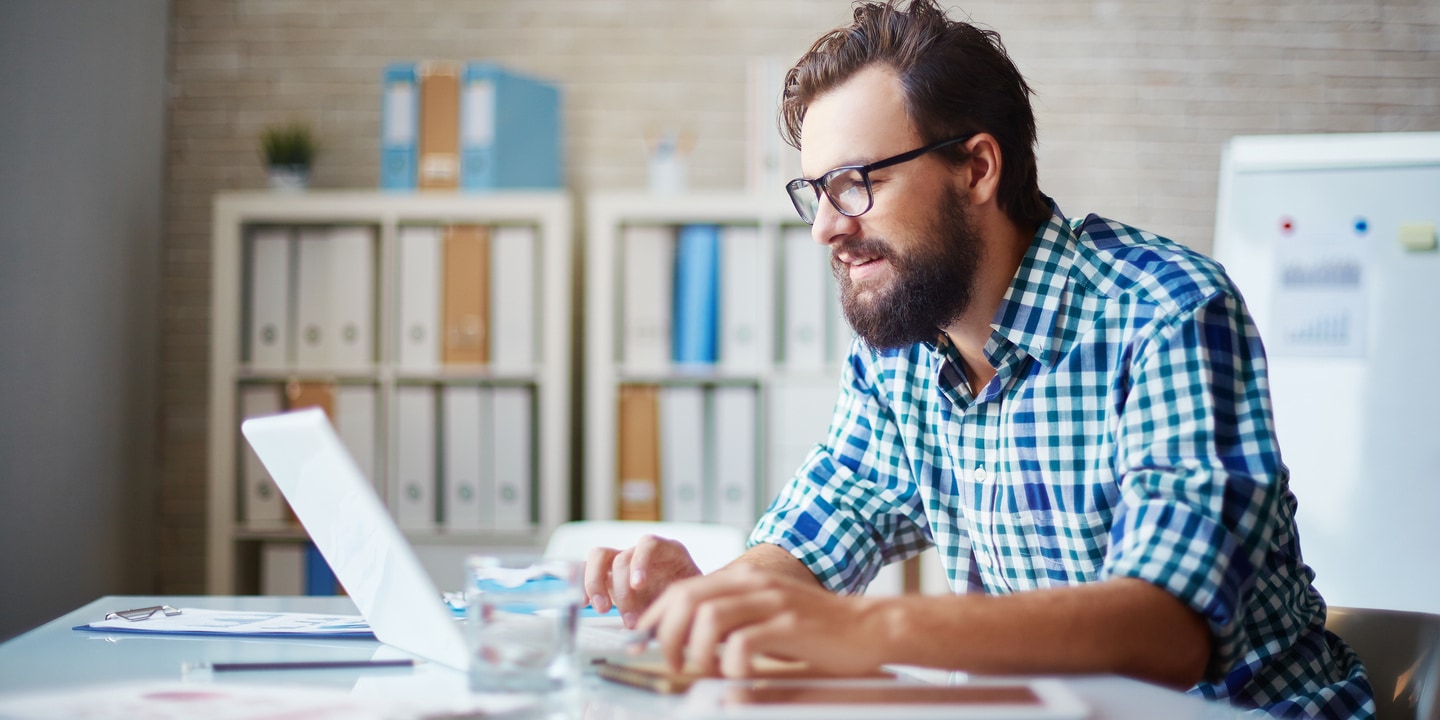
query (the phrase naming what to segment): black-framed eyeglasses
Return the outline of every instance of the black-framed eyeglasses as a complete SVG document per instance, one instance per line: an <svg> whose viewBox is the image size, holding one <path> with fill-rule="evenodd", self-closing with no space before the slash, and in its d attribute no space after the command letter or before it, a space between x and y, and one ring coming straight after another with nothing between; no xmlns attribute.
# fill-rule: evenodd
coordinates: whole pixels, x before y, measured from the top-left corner
<svg viewBox="0 0 1440 720"><path fill-rule="evenodd" d="M870 172L907 162L939 149L968 141L973 134L938 142L865 165L837 167L815 179L797 178L786 184L786 190L802 220L808 224L813 224L818 211L820 195L823 191L837 211L848 217L857 217L867 212L873 205L873 196L869 176Z"/></svg>

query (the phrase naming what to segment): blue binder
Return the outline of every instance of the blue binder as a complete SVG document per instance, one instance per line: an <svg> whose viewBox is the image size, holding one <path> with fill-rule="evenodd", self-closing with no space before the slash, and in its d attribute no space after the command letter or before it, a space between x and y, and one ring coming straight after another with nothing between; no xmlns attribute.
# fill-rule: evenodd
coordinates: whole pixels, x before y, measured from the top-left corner
<svg viewBox="0 0 1440 720"><path fill-rule="evenodd" d="M674 292L674 325L673 358L676 363L691 364L713 364L717 358L720 228L715 225L685 225L679 229Z"/></svg>
<svg viewBox="0 0 1440 720"><path fill-rule="evenodd" d="M461 190L532 189L557 189L562 187L562 159L559 89L552 84L517 74L488 61L467 63L462 77L460 132L461 153L460 186Z"/></svg>
<svg viewBox="0 0 1440 720"><path fill-rule="evenodd" d="M304 581L304 591L306 595L336 595L339 589L338 580L326 560L313 542L307 542L305 546Z"/></svg>
<svg viewBox="0 0 1440 720"><path fill-rule="evenodd" d="M380 188L388 190L415 190L417 183L417 164L419 121L419 93L417 72L415 63L394 63L385 69L382 93Z"/></svg>

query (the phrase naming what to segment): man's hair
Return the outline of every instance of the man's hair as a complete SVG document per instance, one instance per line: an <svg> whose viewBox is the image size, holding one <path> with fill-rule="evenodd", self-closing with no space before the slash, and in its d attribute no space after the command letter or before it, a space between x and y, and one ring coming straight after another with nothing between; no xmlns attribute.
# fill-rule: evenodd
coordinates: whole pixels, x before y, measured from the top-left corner
<svg viewBox="0 0 1440 720"><path fill-rule="evenodd" d="M819 38L786 75L780 114L781 133L788 144L800 148L801 127L809 103L871 65L883 65L895 71L901 80L909 116L926 144L982 131L997 139L1002 157L1002 172L998 190L998 206L1020 227L1034 227L1048 219L1051 211L1038 186L1035 156L1036 126L1028 95L1034 93L1009 57L997 32L950 19L934 0L911 0L903 11L898 0L857 4L852 25L835 29ZM966 159L964 147L952 146L939 152L952 163Z"/></svg>

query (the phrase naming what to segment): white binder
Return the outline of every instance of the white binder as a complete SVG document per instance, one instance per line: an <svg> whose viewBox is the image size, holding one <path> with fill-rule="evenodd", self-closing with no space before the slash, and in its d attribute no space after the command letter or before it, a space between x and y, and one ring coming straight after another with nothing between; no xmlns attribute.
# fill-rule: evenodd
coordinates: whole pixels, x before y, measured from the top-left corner
<svg viewBox="0 0 1440 720"><path fill-rule="evenodd" d="M670 367L672 356L673 287L676 245L674 228L662 226L626 226L622 239L622 361L628 370L662 370Z"/></svg>
<svg viewBox="0 0 1440 720"><path fill-rule="evenodd" d="M765 332L760 297L762 264L759 231L756 226L730 225L722 228L720 251L721 255L720 281L721 288L719 356L722 368L743 372L757 369L762 363L762 337Z"/></svg>
<svg viewBox="0 0 1440 720"><path fill-rule="evenodd" d="M383 480L377 471L378 428L377 423L376 390L373 385L337 385L334 391L334 424L341 439L354 458L362 473L378 490L383 488Z"/></svg>
<svg viewBox="0 0 1440 720"><path fill-rule="evenodd" d="M392 491L397 523L405 531L430 531L436 528L435 509L436 468L435 391L431 386L402 386L396 389L396 469Z"/></svg>
<svg viewBox="0 0 1440 720"><path fill-rule="evenodd" d="M767 428L770 440L767 479L769 499L773 499L790 479L816 445L826 440L838 394L838 381L804 380L779 380L771 386Z"/></svg>
<svg viewBox="0 0 1440 720"><path fill-rule="evenodd" d="M745 108L746 130L746 190L756 194L775 193L791 179L801 175L799 158L800 152L783 141L776 127L776 119L785 76L793 61L790 57L763 56L747 59Z"/></svg>
<svg viewBox="0 0 1440 720"><path fill-rule="evenodd" d="M304 545L297 542L267 542L262 545L260 591L262 595L293 596L304 595L305 553Z"/></svg>
<svg viewBox="0 0 1440 720"><path fill-rule="evenodd" d="M399 285L398 292L399 303L397 328L398 338L397 366L407 370L432 371L438 368L440 346L439 342L441 277L441 229L434 226L402 226L399 233L398 244Z"/></svg>
<svg viewBox="0 0 1440 720"><path fill-rule="evenodd" d="M494 468L493 485L494 527L498 530L529 530L532 526L532 495L535 479L532 389L528 387L494 387L492 391L492 426Z"/></svg>
<svg viewBox="0 0 1440 720"><path fill-rule="evenodd" d="M328 334L331 345L331 367L339 369L365 369L374 364L375 292L375 245L373 228L362 226L340 226L329 229L331 287Z"/></svg>
<svg viewBox="0 0 1440 720"><path fill-rule="evenodd" d="M757 479L757 412L756 389L750 386L721 386L714 389L712 397L713 419L713 459L715 510L713 521L750 531L758 518L756 503Z"/></svg>
<svg viewBox="0 0 1440 720"><path fill-rule="evenodd" d="M484 463L492 456L490 435L486 430L490 414L488 390L477 386L457 385L446 387L443 392L443 436L442 445L444 486L442 516L445 528L455 531L475 531L486 529L492 522L490 470Z"/></svg>
<svg viewBox="0 0 1440 720"><path fill-rule="evenodd" d="M335 341L331 334L331 278L332 274L330 244L328 230L322 227L303 227L298 232L296 295L296 367L309 369L330 368L333 359L331 350Z"/></svg>
<svg viewBox="0 0 1440 720"><path fill-rule="evenodd" d="M677 385L661 387L660 395L661 520L676 522L701 522L705 520L705 474L709 464L705 458L706 433L705 390L699 385Z"/></svg>
<svg viewBox="0 0 1440 720"><path fill-rule="evenodd" d="M291 247L290 230L282 228L266 228L255 233L252 239L248 313L249 327L247 335L250 367L254 369L275 369L284 367L289 363L291 301L290 297Z"/></svg>
<svg viewBox="0 0 1440 720"><path fill-rule="evenodd" d="M278 529L286 524L286 504L280 492L253 449L242 440L239 444L243 448L242 475L243 500L241 504L242 524L251 529ZM240 392L240 407L242 420L280 413L283 409L281 391L279 385L242 385Z"/></svg>
<svg viewBox="0 0 1440 720"><path fill-rule="evenodd" d="M538 290L536 254L537 250L536 231L533 226L501 226L493 231L490 244L492 256L490 266L492 335L491 358L493 368L498 371L533 371L536 356L535 349L538 322L537 303Z"/></svg>
<svg viewBox="0 0 1440 720"><path fill-rule="evenodd" d="M782 240L783 248L783 304L781 310L784 320L784 337L782 355L786 368L794 370L818 369L824 366L826 353L827 301L829 266L828 249L813 240L808 226L793 226L785 229Z"/></svg>

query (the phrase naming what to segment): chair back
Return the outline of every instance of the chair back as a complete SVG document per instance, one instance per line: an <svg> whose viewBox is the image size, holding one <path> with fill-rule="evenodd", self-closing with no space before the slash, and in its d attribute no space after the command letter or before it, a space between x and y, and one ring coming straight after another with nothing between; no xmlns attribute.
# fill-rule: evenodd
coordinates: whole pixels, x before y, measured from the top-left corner
<svg viewBox="0 0 1440 720"><path fill-rule="evenodd" d="M712 572L729 563L745 551L746 534L735 526L703 523L616 521L571 521L558 526L550 536L544 552L544 556L559 559L584 560L593 547L609 547L622 549L632 546L643 536L648 534L679 541L686 547L697 566L704 573Z"/></svg>
<svg viewBox="0 0 1440 720"><path fill-rule="evenodd" d="M1339 636L1357 652L1368 671L1375 694L1378 720L1440 720L1440 616L1426 613L1362 608L1329 607L1326 627Z"/></svg>

